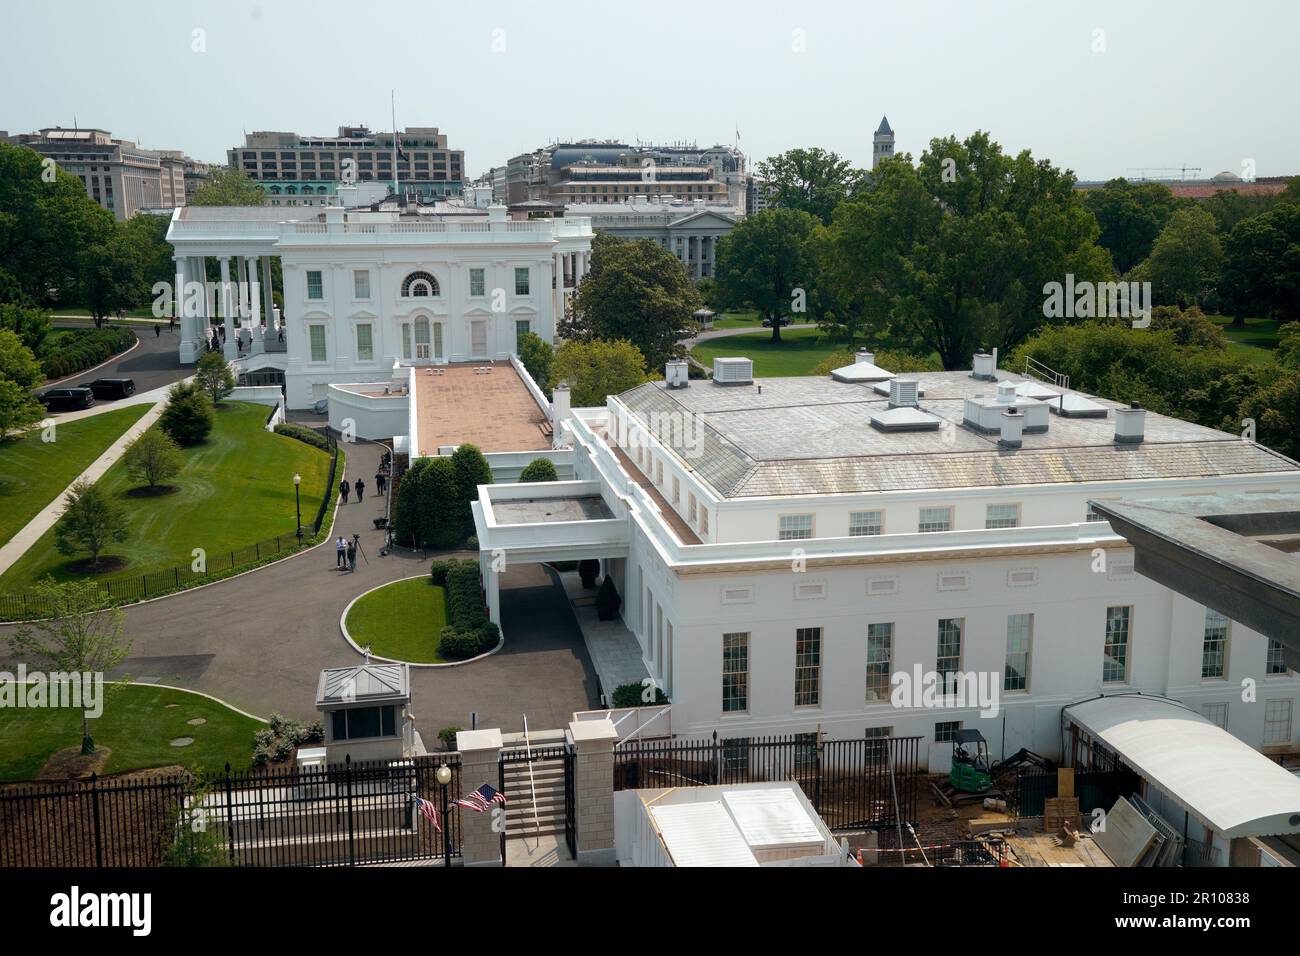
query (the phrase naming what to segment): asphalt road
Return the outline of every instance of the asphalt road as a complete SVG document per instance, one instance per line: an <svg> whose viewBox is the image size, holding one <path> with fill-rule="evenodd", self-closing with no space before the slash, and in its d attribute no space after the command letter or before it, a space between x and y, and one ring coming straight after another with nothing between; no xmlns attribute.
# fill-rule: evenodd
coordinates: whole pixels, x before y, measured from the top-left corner
<svg viewBox="0 0 1300 956"><path fill-rule="evenodd" d="M111 360L109 364L95 370L79 373L59 382L59 386L72 386L85 385L98 378L127 377L135 381L137 392L142 392L169 385L192 373L192 369L181 365L179 358L180 331L161 327L157 336L151 327L131 325L140 342L136 348ZM80 323L73 320L55 320L55 328L82 328L93 326L93 322Z"/></svg>

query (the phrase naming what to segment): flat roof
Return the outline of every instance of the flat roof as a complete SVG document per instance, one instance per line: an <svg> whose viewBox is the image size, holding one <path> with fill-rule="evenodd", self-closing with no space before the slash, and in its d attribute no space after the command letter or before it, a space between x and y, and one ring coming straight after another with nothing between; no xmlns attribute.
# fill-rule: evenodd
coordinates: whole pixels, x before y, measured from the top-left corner
<svg viewBox="0 0 1300 956"><path fill-rule="evenodd" d="M1203 822L1225 837L1254 836L1300 833L1300 779L1222 728L1174 701L1163 698L1119 694L1072 705L1064 710L1076 724L1110 748L1142 776L1178 801Z"/></svg>
<svg viewBox="0 0 1300 956"><path fill-rule="evenodd" d="M1281 455L1241 437L1147 411L1142 443L1119 445L1114 442L1114 410L1127 406L1065 388L1056 392L1088 399L1107 409L1104 419L1051 415L1047 432L1024 434L1019 450L1000 449L997 434L982 434L963 426L966 399L994 395L997 382L974 379L968 371L907 373L924 393L918 407L942 421L934 431L882 431L871 426L871 417L888 409L888 398L877 394L871 385L836 381L829 377L755 378L752 385L722 385L698 379L685 388L668 389L663 381L643 384L617 397L650 430L660 430L679 458L722 497L777 496L1200 477L1269 473L1300 473L1300 466ZM670 435L652 424L675 418L689 424ZM1037 382L1020 374L998 371L997 380L1023 384Z"/></svg>
<svg viewBox="0 0 1300 956"><path fill-rule="evenodd" d="M413 450L414 457L437 456L439 447L471 443L484 452L550 450L553 444L547 415L536 401L509 361L503 362L480 362L421 367L416 371L414 393L411 397L417 416L418 449Z"/></svg>
<svg viewBox="0 0 1300 956"><path fill-rule="evenodd" d="M499 525L562 522L571 522L614 518L600 495L574 495L559 498L513 499L493 502L493 513Z"/></svg>

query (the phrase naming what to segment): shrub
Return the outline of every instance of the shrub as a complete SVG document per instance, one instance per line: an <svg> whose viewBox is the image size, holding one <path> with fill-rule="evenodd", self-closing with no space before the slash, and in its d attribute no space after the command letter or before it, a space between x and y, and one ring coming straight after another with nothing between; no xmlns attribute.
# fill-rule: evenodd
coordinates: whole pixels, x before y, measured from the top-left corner
<svg viewBox="0 0 1300 956"><path fill-rule="evenodd" d="M330 449L325 435L315 429L297 424L284 422L274 426L274 433L286 436L324 450Z"/></svg>
<svg viewBox="0 0 1300 956"><path fill-rule="evenodd" d="M169 391L169 402L160 419L162 429L179 445L192 445L204 441L215 424L215 412L210 397L198 386L180 381Z"/></svg>
<svg viewBox="0 0 1300 956"><path fill-rule="evenodd" d="M607 575L603 580L595 600L595 604L599 620L606 621L616 620L622 602L612 577Z"/></svg>
<svg viewBox="0 0 1300 956"><path fill-rule="evenodd" d="M175 441L164 431L149 428L126 450L125 465L132 478L145 483L152 488L160 482L179 473L184 463L184 459Z"/></svg>
<svg viewBox="0 0 1300 956"><path fill-rule="evenodd" d="M440 656L446 661L461 660L474 656L478 653L478 642L473 632L461 632L452 627L447 627L442 630L442 635L439 640L438 649Z"/></svg>
<svg viewBox="0 0 1300 956"><path fill-rule="evenodd" d="M474 533L474 525L470 503L478 499L478 485L493 484L493 478L491 469L484 456L477 446L468 443L460 445L451 457L455 478L456 511L459 515L460 524L462 530L459 539Z"/></svg>
<svg viewBox="0 0 1300 956"><path fill-rule="evenodd" d="M447 600L448 612L451 623L458 631L467 632L478 628L487 622L481 591L478 564L473 561L459 561L449 569L447 581Z"/></svg>
<svg viewBox="0 0 1300 956"><path fill-rule="evenodd" d="M419 548L421 544L419 532L419 512L422 489L423 474L428 464L428 459L419 459L402 475L399 482L393 521L395 539L404 545Z"/></svg>
<svg viewBox="0 0 1300 956"><path fill-rule="evenodd" d="M455 749L456 743L456 736L463 728L451 726L442 729L437 733L437 737L447 751L451 751Z"/></svg>
<svg viewBox="0 0 1300 956"><path fill-rule="evenodd" d="M455 559L435 559L431 565L431 575L433 583L438 586L445 586L450 566L455 563Z"/></svg>
<svg viewBox="0 0 1300 956"><path fill-rule="evenodd" d="M456 469L452 458L437 457L429 459L420 481L417 511L419 532L422 545L442 550L456 547L464 540L465 534L461 503L458 499Z"/></svg>
<svg viewBox="0 0 1300 956"><path fill-rule="evenodd" d="M500 640L500 629L496 623L489 621L482 626L477 632L478 636L479 653L485 653L491 650L497 646Z"/></svg>
<svg viewBox="0 0 1300 956"><path fill-rule="evenodd" d="M521 472L519 482L553 482L558 480L558 475L554 464L549 458L538 458L529 463Z"/></svg>
<svg viewBox="0 0 1300 956"><path fill-rule="evenodd" d="M639 683L628 683L619 686L613 691L612 704L615 708L647 706L650 702L643 699L643 695L649 688ZM668 699L656 684L653 704L668 703Z"/></svg>
<svg viewBox="0 0 1300 956"><path fill-rule="evenodd" d="M600 561L593 559L582 559L578 565L578 571L583 589L590 589L595 587L595 583L600 571Z"/></svg>
<svg viewBox="0 0 1300 956"><path fill-rule="evenodd" d="M46 377L53 379L64 377L102 363L114 355L131 347L136 340L133 332L125 328L101 328L95 329L59 330L46 335L41 346L40 360Z"/></svg>
<svg viewBox="0 0 1300 956"><path fill-rule="evenodd" d="M479 541L476 535L471 535L465 540L464 547L469 550L479 550Z"/></svg>

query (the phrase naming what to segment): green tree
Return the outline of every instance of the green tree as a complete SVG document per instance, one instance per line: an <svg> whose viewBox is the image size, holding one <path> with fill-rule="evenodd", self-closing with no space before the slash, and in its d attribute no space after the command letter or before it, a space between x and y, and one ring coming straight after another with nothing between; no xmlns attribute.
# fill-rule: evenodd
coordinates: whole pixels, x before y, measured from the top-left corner
<svg viewBox="0 0 1300 956"><path fill-rule="evenodd" d="M45 377L40 363L31 349L25 345L17 334L7 329L0 329L0 379L9 380L24 388L30 389L42 383Z"/></svg>
<svg viewBox="0 0 1300 956"><path fill-rule="evenodd" d="M422 497L421 484L429 459L416 459L401 477L397 486L398 490L393 524L395 539L404 545L408 545L414 548L420 546L420 509Z"/></svg>
<svg viewBox="0 0 1300 956"><path fill-rule="evenodd" d="M823 275L838 301L851 303L875 342L921 354L937 351L946 369L965 368L978 348L998 347L1006 353L1043 323L1044 286L1050 282L1109 280L1113 275L1109 254L1097 244L1098 223L1074 188L1074 176L1025 151L1011 158L983 131L959 141L953 137L932 140L916 168L905 153L873 169L871 187L837 209L822 248Z"/></svg>
<svg viewBox="0 0 1300 956"><path fill-rule="evenodd" d="M49 672L73 675L103 674L118 666L129 654L132 642L123 635L125 616L121 609L110 606L108 594L92 581L74 581L59 583L47 579L36 584L34 594L38 605L49 608L49 616L33 624L20 627L11 637L9 643L14 653L23 658L43 663ZM83 709L81 753L92 754L96 748L90 732L88 711ZM112 686L120 686L124 680Z"/></svg>
<svg viewBox="0 0 1300 956"><path fill-rule="evenodd" d="M171 222L170 216L138 214L120 225L125 240L135 247L141 267L143 286L151 290L156 283L165 282L174 287L176 280L176 264L174 260L175 251L166 238Z"/></svg>
<svg viewBox="0 0 1300 956"><path fill-rule="evenodd" d="M144 258L140 245L120 228L116 228L106 240L87 247L80 257L79 274L79 286L82 303L90 311L97 327L108 317L149 300L150 285L145 282Z"/></svg>
<svg viewBox="0 0 1300 956"><path fill-rule="evenodd" d="M1293 324L1286 325L1280 332L1278 344L1274 352L1274 358L1277 363L1284 368L1300 370L1300 324Z"/></svg>
<svg viewBox="0 0 1300 956"><path fill-rule="evenodd" d="M129 474L134 478L145 483L151 488L156 487L158 483L179 473L184 463L182 452L174 440L164 430L151 428L145 431L128 449L124 457L125 465Z"/></svg>
<svg viewBox="0 0 1300 956"><path fill-rule="evenodd" d="M678 351L679 331L689 328L693 312L701 306L701 299L677 256L650 239L627 241L598 233L594 240L590 271L579 287L570 315L562 322L561 335L565 340L586 341L593 339L626 340L635 345L651 368L660 367Z"/></svg>
<svg viewBox="0 0 1300 956"><path fill-rule="evenodd" d="M196 368L195 383L206 392L214 404L219 402L233 391L236 386L236 380L229 364L221 353L208 351L201 357Z"/></svg>
<svg viewBox="0 0 1300 956"><path fill-rule="evenodd" d="M263 206L267 200L266 194L258 184L240 169L232 167L213 167L190 201L190 205L219 206Z"/></svg>
<svg viewBox="0 0 1300 956"><path fill-rule="evenodd" d="M554 349L552 345L532 331L521 333L518 340L519 358L523 365L540 389L546 389L550 380L550 372Z"/></svg>
<svg viewBox="0 0 1300 956"><path fill-rule="evenodd" d="M0 378L0 442L13 438L19 437L38 424L45 418L45 409L41 402L33 396L29 389L11 380Z"/></svg>
<svg viewBox="0 0 1300 956"><path fill-rule="evenodd" d="M51 329L49 313L43 309L8 303L0 304L0 329L7 330L16 333L26 347L39 357Z"/></svg>
<svg viewBox="0 0 1300 956"><path fill-rule="evenodd" d="M771 205L807 213L824 223L829 223L837 205L860 191L867 177L866 173L835 153L818 147L789 149L760 163L759 172L773 190Z"/></svg>
<svg viewBox="0 0 1300 956"><path fill-rule="evenodd" d="M554 464L549 458L537 458L523 468L519 477L519 482L553 482L558 480L558 474Z"/></svg>
<svg viewBox="0 0 1300 956"><path fill-rule="evenodd" d="M765 209L744 219L719 242L715 279L727 298L752 308L771 323L772 342L781 342L781 319L805 311L810 289L814 289L819 281L818 257L812 241L818 227L818 220L806 211L788 208Z"/></svg>
<svg viewBox="0 0 1300 956"><path fill-rule="evenodd" d="M1150 256L1137 267L1133 277L1152 282L1153 296L1156 302L1178 306L1197 305L1215 290L1222 265L1223 253L1214 218L1202 208L1192 207L1177 210L1173 213L1155 241Z"/></svg>
<svg viewBox="0 0 1300 956"><path fill-rule="evenodd" d="M1265 214L1272 210L1280 200L1283 194L1254 193L1245 193L1234 190L1224 189L1217 191L1211 196L1201 201L1200 206L1214 217L1220 235L1226 237L1239 222Z"/></svg>
<svg viewBox="0 0 1300 956"><path fill-rule="evenodd" d="M1166 185L1159 183L1134 183L1118 177L1085 194L1085 205L1096 216L1100 229L1098 243L1111 253L1115 268L1121 274L1126 273L1148 256L1156 238L1180 202Z"/></svg>
<svg viewBox="0 0 1300 956"><path fill-rule="evenodd" d="M452 457L439 457L429 458L419 485L418 523L421 546L443 550L458 547L465 539L463 510L456 470Z"/></svg>
<svg viewBox="0 0 1300 956"><path fill-rule="evenodd" d="M1193 346L1221 350L1227 348L1227 339L1219 327L1207 318L1200 308L1193 306L1184 310L1174 306L1157 306L1152 311L1151 329L1173 331L1175 344L1183 346Z"/></svg>
<svg viewBox="0 0 1300 956"><path fill-rule="evenodd" d="M588 407L603 406L608 395L616 395L646 381L645 360L639 349L629 341L606 341L597 339L588 342L564 341L556 351L552 369L552 390L563 382L570 386L571 407Z"/></svg>
<svg viewBox="0 0 1300 956"><path fill-rule="evenodd" d="M1294 460L1300 460L1300 370L1291 369L1244 400L1240 408L1241 419L1254 419L1256 426L1256 441Z"/></svg>
<svg viewBox="0 0 1300 956"><path fill-rule="evenodd" d="M181 446L193 445L204 441L215 424L215 411L211 398L198 383L179 382L170 389L168 404L159 419L162 429Z"/></svg>
<svg viewBox="0 0 1300 956"><path fill-rule="evenodd" d="M479 485L494 483L491 468L481 450L472 443L460 444L451 457L456 477L458 508L461 517L462 537L474 534L475 528L472 513L471 502L479 500Z"/></svg>
<svg viewBox="0 0 1300 956"><path fill-rule="evenodd" d="M1279 203L1267 214L1241 221L1232 230L1224 244L1222 288L1225 307L1232 313L1234 325L1241 326L1247 314L1275 315L1284 320L1300 320L1300 203Z"/></svg>
<svg viewBox="0 0 1300 956"><path fill-rule="evenodd" d="M66 556L89 551L92 559L92 570L99 570L102 552L113 543L124 541L127 536L127 521L125 513L98 485L83 479L74 483L68 491L65 501L65 509L55 525L57 549Z"/></svg>

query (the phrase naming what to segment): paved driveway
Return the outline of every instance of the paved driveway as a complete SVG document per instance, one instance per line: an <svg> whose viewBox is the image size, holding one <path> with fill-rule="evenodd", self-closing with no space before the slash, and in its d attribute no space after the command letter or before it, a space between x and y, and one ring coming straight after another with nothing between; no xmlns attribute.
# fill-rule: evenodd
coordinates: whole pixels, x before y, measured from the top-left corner
<svg viewBox="0 0 1300 956"><path fill-rule="evenodd" d="M193 369L181 365L179 358L180 332L161 327L158 336L150 326L130 325L139 340L139 346L99 369L78 374L60 382L62 386L85 385L97 378L128 377L135 381L138 393L170 385L192 373ZM54 320L55 328L93 328L93 322L78 323L72 320ZM106 407L112 407L113 402L101 402Z"/></svg>

